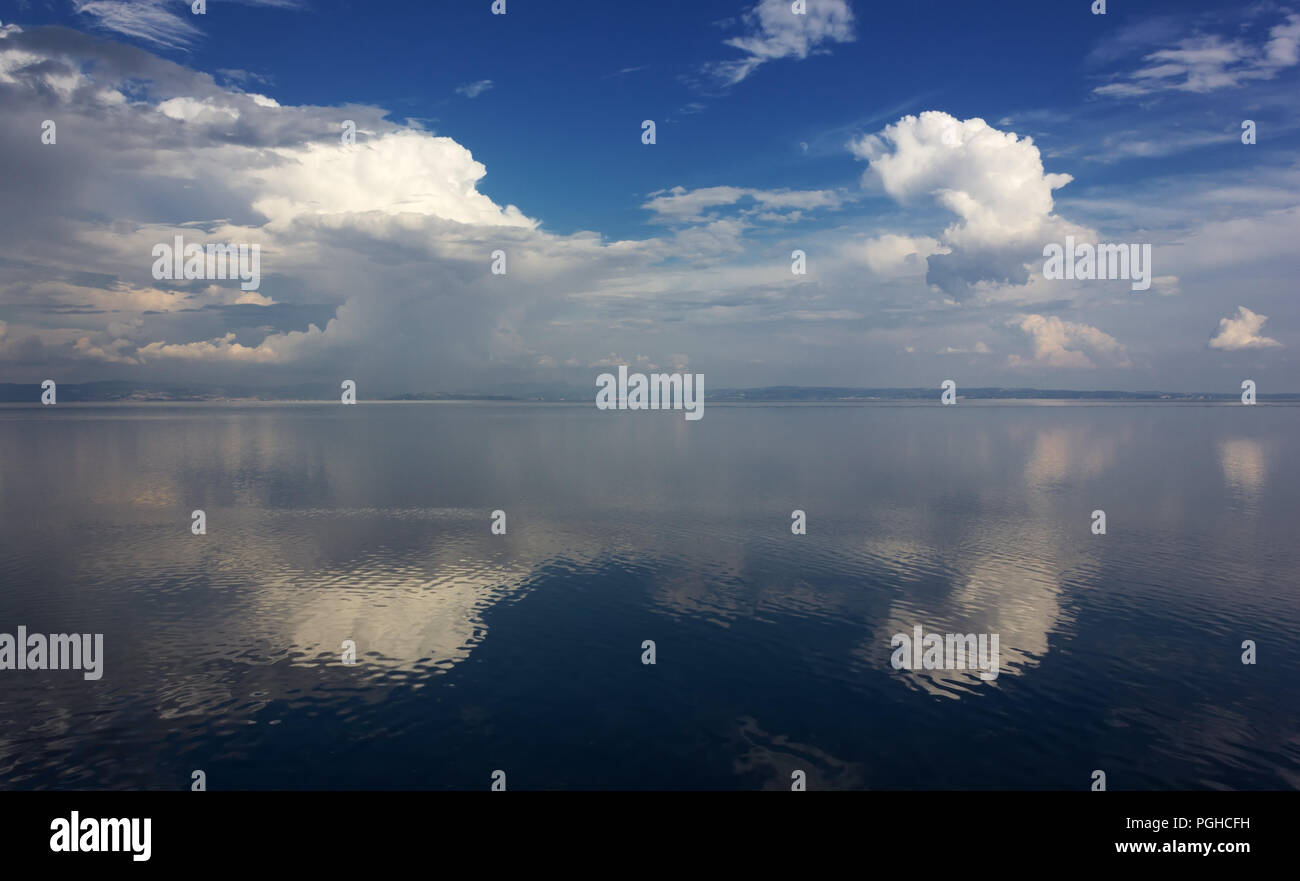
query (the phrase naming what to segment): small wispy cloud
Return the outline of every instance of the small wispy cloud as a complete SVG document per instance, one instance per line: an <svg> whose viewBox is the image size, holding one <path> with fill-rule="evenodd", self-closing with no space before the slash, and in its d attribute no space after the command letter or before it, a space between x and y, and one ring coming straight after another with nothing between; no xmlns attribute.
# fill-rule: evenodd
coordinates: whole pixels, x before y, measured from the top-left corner
<svg viewBox="0 0 1300 881"><path fill-rule="evenodd" d="M240 69L218 69L216 73L231 83L241 86L252 84L270 85L274 82L272 78L262 74Z"/></svg>
<svg viewBox="0 0 1300 881"><path fill-rule="evenodd" d="M1273 79L1282 69L1300 64L1300 14L1287 11L1283 21L1269 29L1266 41L1254 44L1244 39L1226 39L1217 35L1200 35L1180 40L1173 46L1146 54L1143 58L1146 65L1120 77L1117 81L1095 88L1094 94L1113 97L1143 96L1162 91L1178 91L1201 93L1240 86L1250 81Z"/></svg>
<svg viewBox="0 0 1300 881"><path fill-rule="evenodd" d="M716 219L707 209L734 205L744 199L752 199L758 207L745 214L755 214L760 219L775 219L770 213L765 215L763 211L771 212L792 211L794 216L783 215L781 219L798 220L803 211L821 208L836 209L844 202L843 194L829 190L766 190L725 186L715 186L692 190L679 186L666 191L657 191L642 207L654 213L656 221L671 223L698 223Z"/></svg>
<svg viewBox="0 0 1300 881"><path fill-rule="evenodd" d="M73 0L74 12L92 18L97 27L162 47L176 49L185 49L203 34L197 25L203 18L193 14L189 4L170 0ZM296 9L303 8L302 0L232 0L244 5Z"/></svg>
<svg viewBox="0 0 1300 881"><path fill-rule="evenodd" d="M966 355L975 354L984 355L993 354L993 351L983 341L977 341L973 347L958 347L948 346L939 350L938 354L945 355Z"/></svg>
<svg viewBox="0 0 1300 881"><path fill-rule="evenodd" d="M796 13L790 0L762 0L742 15L741 22L746 33L723 42L743 51L746 57L707 65L706 70L724 86L739 84L765 62L787 58L805 59L829 42L845 43L854 41L854 18L846 0L807 0L804 13Z"/></svg>
<svg viewBox="0 0 1300 881"><path fill-rule="evenodd" d="M475 98L493 87L493 82L490 78L459 86L455 92L468 98Z"/></svg>

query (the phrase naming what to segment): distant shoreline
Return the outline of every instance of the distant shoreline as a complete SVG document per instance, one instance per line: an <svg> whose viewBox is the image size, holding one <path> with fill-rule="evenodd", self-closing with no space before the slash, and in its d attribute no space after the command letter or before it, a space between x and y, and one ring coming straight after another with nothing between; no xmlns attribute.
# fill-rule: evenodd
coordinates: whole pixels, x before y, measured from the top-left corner
<svg viewBox="0 0 1300 881"><path fill-rule="evenodd" d="M149 403L338 403L340 393L330 384L259 390L244 388L98 382L58 384L58 403L144 404ZM705 394L707 403L871 403L939 401L939 388L865 388L772 386L746 389L719 389ZM1240 392L1190 392L1038 389L994 387L958 388L959 401L1037 401L1115 403L1240 403ZM359 402L453 402L593 404L595 388L554 387L506 394L452 393L416 393L371 397L359 396ZM0 404L40 404L42 391L39 384L0 383ZM1300 391L1256 395L1258 402L1300 402Z"/></svg>

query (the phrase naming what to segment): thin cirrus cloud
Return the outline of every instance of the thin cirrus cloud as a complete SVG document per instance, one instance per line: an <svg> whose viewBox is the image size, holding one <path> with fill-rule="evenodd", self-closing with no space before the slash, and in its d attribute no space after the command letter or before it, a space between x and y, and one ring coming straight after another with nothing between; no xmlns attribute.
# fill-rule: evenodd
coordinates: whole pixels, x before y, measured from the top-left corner
<svg viewBox="0 0 1300 881"><path fill-rule="evenodd" d="M1283 70L1300 64L1300 14L1286 10L1282 20L1269 28L1266 37L1253 43L1243 38L1230 39L1214 34L1193 36L1179 40L1172 46L1148 53L1143 58L1144 66L1121 75L1116 81L1094 88L1094 94L1119 98L1142 96L1165 91L1203 93L1241 86L1250 81L1273 79Z"/></svg>
<svg viewBox="0 0 1300 881"><path fill-rule="evenodd" d="M1209 347L1229 351L1283 347L1279 341L1262 335L1261 332L1268 316L1260 315L1243 306L1238 306L1236 317L1227 317L1220 319L1218 333L1209 342Z"/></svg>
<svg viewBox="0 0 1300 881"><path fill-rule="evenodd" d="M494 87L492 79L484 79L460 86L454 91L458 94L471 99L475 98Z"/></svg>
<svg viewBox="0 0 1300 881"><path fill-rule="evenodd" d="M73 0L74 11L89 18L97 28L137 39L163 48L184 49L198 40L202 33L196 23L203 20L193 13L189 3L175 0ZM244 5L294 9L303 7L301 0L232 0Z"/></svg>

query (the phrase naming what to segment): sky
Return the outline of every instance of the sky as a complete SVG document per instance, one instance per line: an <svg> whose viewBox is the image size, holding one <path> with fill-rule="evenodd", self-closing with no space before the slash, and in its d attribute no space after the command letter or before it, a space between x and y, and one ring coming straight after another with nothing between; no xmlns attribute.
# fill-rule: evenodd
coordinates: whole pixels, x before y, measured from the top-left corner
<svg viewBox="0 0 1300 881"><path fill-rule="evenodd" d="M1108 0L1100 15L1093 0L957 2L505 0L505 15L489 0L345 3L322 0L209 0L202 15L180 0L0 0L0 382L123 380L279 386L353 378L360 395L494 390L525 383L591 384L611 367L705 374L708 389L779 385L902 387L977 386L1235 392L1250 378L1262 394L1299 390L1296 274L1300 266L1300 3ZM1147 287L1129 278L1052 278L1045 249L1076 243L1151 246ZM156 247L184 243L258 246L258 278L158 278Z"/></svg>

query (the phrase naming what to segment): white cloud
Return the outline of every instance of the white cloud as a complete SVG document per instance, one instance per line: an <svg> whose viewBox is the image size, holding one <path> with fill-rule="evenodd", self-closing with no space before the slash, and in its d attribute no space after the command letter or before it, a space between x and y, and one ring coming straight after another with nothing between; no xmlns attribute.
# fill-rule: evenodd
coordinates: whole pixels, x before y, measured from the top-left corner
<svg viewBox="0 0 1300 881"><path fill-rule="evenodd" d="M20 215L0 216L0 312L8 322L0 339L0 369L6 379L42 375L273 384L346 376L364 377L366 391L466 390L546 372L581 371L608 352L632 353L624 363L675 365L694 358L726 384L785 384L802 364L807 382L872 373L884 384L907 385L913 372L950 354L980 364L994 381L1010 351L1017 367L1106 366L1128 362L1122 346L1090 325L1128 327L1135 337L1170 316L1171 301L1147 298L1140 316L1127 298L1068 313L1083 325L1019 314L1016 346L985 334L1012 313L1063 313L1061 285L1005 286L1005 279L1041 256L1042 236L1073 228L1053 213L1052 192L1067 176L1047 174L1032 141L939 113L909 117L854 146L871 165L866 181L918 213L899 221L893 211L796 234L762 225L839 211L860 197L856 190L788 190L738 186L676 187L644 197L644 208L667 228L640 240L616 240L591 230L557 235L544 229L544 200L529 214L479 191L487 171L465 144L398 122L382 107L288 105L215 82L205 73L65 29L0 31L0 103L7 119L59 118L58 154L15 127L3 141L8 173L0 176L0 203L25 205ZM1182 234L1160 271L1182 275L1192 309L1210 274L1264 252L1284 268L1300 218L1293 199L1269 216L1250 204L1215 205L1218 228ZM260 243L261 289L241 292L238 280L154 280L150 248L178 234L191 241ZM1154 200L1172 213L1157 226L1169 229L1205 206L1190 196ZM976 293L960 305L924 287L934 273ZM1255 279L1285 278L1242 266L1233 274L1250 280L1262 309L1275 299ZM1250 178L1252 187L1295 195L1294 182L1269 179ZM490 254L499 247L509 255L508 276L490 274ZM806 248L809 275L791 275L789 254ZM357 121L356 144L339 142L342 119ZM95 138L63 137L65 131L94 131Z"/></svg>
<svg viewBox="0 0 1300 881"><path fill-rule="evenodd" d="M162 0L73 0L74 11L92 17L100 28L168 48L182 48L193 42L202 33L192 22L193 16L180 3L166 3Z"/></svg>
<svg viewBox="0 0 1300 881"><path fill-rule="evenodd" d="M1267 320L1266 316L1260 315L1243 306L1238 306L1236 317L1220 318L1218 334L1209 341L1209 347L1229 351L1277 347L1283 346L1277 340L1265 337L1260 334Z"/></svg>
<svg viewBox="0 0 1300 881"><path fill-rule="evenodd" d="M1031 138L998 131L979 118L960 121L941 111L926 111L918 116L907 116L876 135L867 136L849 144L856 157L870 162L864 181L877 180L888 194L901 201L920 195L932 196L962 219L944 230L945 241L958 246L999 246L1037 235L1055 207L1051 192L1073 180L1069 174L1045 174L1039 152Z"/></svg>
<svg viewBox="0 0 1300 881"><path fill-rule="evenodd" d="M109 363L134 364L141 362L126 351L134 349L134 345L127 339L119 338L102 345L94 345L89 337L80 337L74 345L74 349L83 356Z"/></svg>
<svg viewBox="0 0 1300 881"><path fill-rule="evenodd" d="M455 92L468 98L475 98L493 87L493 81L489 79L485 79L463 85L457 88Z"/></svg>
<svg viewBox="0 0 1300 881"><path fill-rule="evenodd" d="M959 354L992 354L992 350L982 341L977 341L973 347L958 347L948 346L938 352L940 354L948 355Z"/></svg>
<svg viewBox="0 0 1300 881"><path fill-rule="evenodd" d="M336 330L337 320L331 320L324 331L313 324L307 330L269 336L256 346L248 346L238 343L235 332L229 332L218 338L174 345L159 340L138 348L135 358L142 363L160 359L168 359L203 362L222 362L266 365L292 362L303 355L302 347L319 343Z"/></svg>
<svg viewBox="0 0 1300 881"><path fill-rule="evenodd" d="M207 341L199 341L183 344L169 344L160 341L147 344L139 349L138 356L145 361L155 358L173 358L190 360L211 361L242 360L258 363L273 363L278 360L273 346L248 347L238 343L234 332L229 332L222 337Z"/></svg>
<svg viewBox="0 0 1300 881"><path fill-rule="evenodd" d="M929 257L927 280L957 298L965 294L970 286L981 280L1025 285L1029 278L1029 262L1040 258L1043 242L1062 240L1066 233L1089 239L1095 234L1055 216L1052 192L1073 180L1069 174L1046 174L1039 151L1030 138L991 128L982 118L959 120L942 111L926 111L917 116L906 116L877 134L860 137L848 144L852 154L870 164L862 179L865 187L878 187L900 202L929 197L960 218L944 230L939 241L952 251Z"/></svg>
<svg viewBox="0 0 1300 881"><path fill-rule="evenodd" d="M661 366L648 355L638 355L631 359L625 358L615 353L609 353L606 355L597 357L586 366L594 368L605 368L621 366L627 366L632 370L657 370ZM669 356L669 360L676 358L682 358L686 356Z"/></svg>
<svg viewBox="0 0 1300 881"><path fill-rule="evenodd" d="M73 0L74 12L91 17L100 28L167 48L185 48L194 42L202 33L195 23L201 19L190 11L190 3L173 0ZM297 0L233 0L246 5L288 8L300 8L302 4Z"/></svg>
<svg viewBox="0 0 1300 881"><path fill-rule="evenodd" d="M1155 51L1144 56L1147 65L1124 75L1122 79L1094 89L1095 94L1116 97L1134 97L1164 91L1181 91L1199 93L1240 86L1249 81L1272 79L1282 70L1300 63L1300 14L1288 13L1284 21L1270 28L1266 43L1253 45L1242 39L1228 40L1216 35L1202 35L1181 40L1175 47Z"/></svg>
<svg viewBox="0 0 1300 881"><path fill-rule="evenodd" d="M747 198L752 200L760 207L754 211L741 213L761 219L773 219L774 215L766 214L760 209L795 209L799 211L820 208L837 208L843 203L843 195L829 190L766 190L725 186L718 186L689 190L679 186L666 191L657 191L642 207L653 212L657 220L665 222L703 222L717 219L704 213L706 209L734 205Z"/></svg>
<svg viewBox="0 0 1300 881"><path fill-rule="evenodd" d="M805 14L794 14L791 0L762 0L743 14L742 20L745 31L743 35L727 39L725 43L746 53L744 58L718 63L710 67L712 73L725 85L734 85L744 80L760 66L769 61L786 58L804 59L828 42L846 43L855 40L853 29L854 17L846 0L807 0Z"/></svg>
<svg viewBox="0 0 1300 881"><path fill-rule="evenodd" d="M1006 364L1011 367L1095 368L1094 358L1116 367L1129 367L1130 363L1125 348L1112 337L1092 326L1063 320L1058 317L1029 314L1016 319L1017 326L1032 338L1034 349L1033 356L1027 359L1016 355L1009 356Z"/></svg>
<svg viewBox="0 0 1300 881"><path fill-rule="evenodd" d="M1157 276L1152 279L1153 286L1160 296L1176 296L1181 293L1180 280L1178 276L1174 275L1167 275L1163 276Z"/></svg>
<svg viewBox="0 0 1300 881"><path fill-rule="evenodd" d="M197 99L186 96L178 96L158 103L158 111L170 119L183 122L227 123L237 121L240 115L238 108L228 104L219 104L213 98Z"/></svg>
<svg viewBox="0 0 1300 881"><path fill-rule="evenodd" d="M1180 274L1195 274L1211 271L1223 271L1236 266L1238 273L1266 261L1277 260L1294 263L1295 243L1300 235L1300 206L1295 184L1288 185L1283 181L1278 184L1286 200L1293 202L1290 206L1277 210L1263 210L1262 204L1269 194L1245 194L1241 200L1238 215L1224 220L1207 220L1195 226L1186 238L1186 244L1175 257ZM1202 205L1214 198L1211 193L1208 198L1197 199Z"/></svg>
<svg viewBox="0 0 1300 881"><path fill-rule="evenodd" d="M867 265L875 275L882 277L920 276L925 275L927 258L935 254L948 252L937 240L927 237L913 237L887 233L878 236L846 243L843 247L843 253L850 261Z"/></svg>
<svg viewBox="0 0 1300 881"><path fill-rule="evenodd" d="M419 131L398 131L360 138L352 146L336 141L270 150L284 161L249 173L262 183L253 207L279 225L304 215L356 215L374 211L390 215L407 213L447 219L460 223L532 228L537 224L511 205L503 209L475 188L487 171L466 148L447 137L434 137Z"/></svg>

